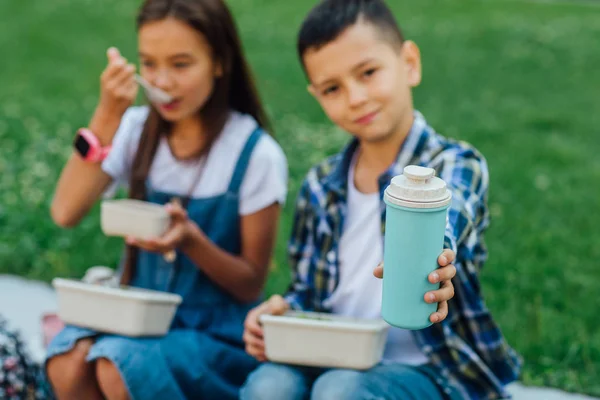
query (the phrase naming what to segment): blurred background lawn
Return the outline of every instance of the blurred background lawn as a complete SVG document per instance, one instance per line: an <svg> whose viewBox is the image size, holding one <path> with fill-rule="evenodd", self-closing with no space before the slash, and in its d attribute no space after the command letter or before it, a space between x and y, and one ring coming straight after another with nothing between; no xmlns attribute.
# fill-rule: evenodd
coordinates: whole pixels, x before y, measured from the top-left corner
<svg viewBox="0 0 600 400"><path fill-rule="evenodd" d="M472 142L487 156L491 173L490 203L493 223L487 238L491 257L481 276L487 300L510 343L526 358L523 380L528 384L545 385L600 395L600 333L597 309L600 250L598 186L600 179L600 152L598 98L600 83L600 8L592 2L426 0L418 1L390 1L407 36L421 45L424 67L424 84L414 92L417 107L440 133ZM121 241L104 238L99 229L97 208L76 230L66 231L53 226L48 211L55 181L68 154L75 129L86 124L97 99L98 77L105 64L105 49L117 45L128 58L135 59L136 41L133 22L138 0L57 0L32 3L15 0L1 0L0 13L0 271L48 281L56 276L80 276L91 264L115 265L121 250ZM305 89L306 84L295 55L295 34L302 17L315 1L229 0L236 16L246 48L276 128L276 136L289 156L291 180L290 200L284 214L274 267L266 290L270 293L283 291L289 279L285 255L285 241L289 233L293 200L308 166L337 151L349 138L332 127Z"/></svg>

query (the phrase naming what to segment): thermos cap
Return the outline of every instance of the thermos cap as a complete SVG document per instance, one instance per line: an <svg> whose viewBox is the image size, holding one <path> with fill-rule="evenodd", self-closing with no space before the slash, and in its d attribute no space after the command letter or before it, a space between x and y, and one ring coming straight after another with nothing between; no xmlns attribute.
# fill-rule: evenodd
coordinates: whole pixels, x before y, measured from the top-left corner
<svg viewBox="0 0 600 400"><path fill-rule="evenodd" d="M435 169L413 165L409 165L404 168L403 175L394 177L385 192L385 199L390 203L405 207L414 208L435 208L447 206L451 200L451 193L447 188L446 183L441 179L435 176Z"/></svg>

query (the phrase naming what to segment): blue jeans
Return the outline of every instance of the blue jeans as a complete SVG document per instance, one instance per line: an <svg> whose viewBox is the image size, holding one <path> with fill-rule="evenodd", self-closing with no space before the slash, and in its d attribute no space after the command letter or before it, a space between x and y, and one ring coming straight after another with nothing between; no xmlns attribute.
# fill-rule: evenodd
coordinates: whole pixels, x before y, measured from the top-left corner
<svg viewBox="0 0 600 400"><path fill-rule="evenodd" d="M434 400L459 399L458 395L445 385L442 380L431 374L432 369L396 364L378 365L367 371L360 371L340 369L326 369L302 367L271 363L265 363L251 373L241 390L240 395L241 400L350 400L393 400L397 399L408 400Z"/></svg>

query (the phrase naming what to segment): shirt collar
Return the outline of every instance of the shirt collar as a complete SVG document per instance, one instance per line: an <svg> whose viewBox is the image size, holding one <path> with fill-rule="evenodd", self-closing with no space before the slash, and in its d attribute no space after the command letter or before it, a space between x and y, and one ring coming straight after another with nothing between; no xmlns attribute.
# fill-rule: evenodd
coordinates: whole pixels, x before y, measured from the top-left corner
<svg viewBox="0 0 600 400"><path fill-rule="evenodd" d="M380 178L380 184L383 179L387 187L391 177L402 174L405 166L410 164L414 158L422 152L428 136L428 128L426 120L421 113L415 110L413 123L407 136L400 148L395 162ZM343 149L333 166L330 173L322 180L326 188L339 194L345 196L347 191L347 187L348 175L353 156L359 145L358 139L354 138Z"/></svg>

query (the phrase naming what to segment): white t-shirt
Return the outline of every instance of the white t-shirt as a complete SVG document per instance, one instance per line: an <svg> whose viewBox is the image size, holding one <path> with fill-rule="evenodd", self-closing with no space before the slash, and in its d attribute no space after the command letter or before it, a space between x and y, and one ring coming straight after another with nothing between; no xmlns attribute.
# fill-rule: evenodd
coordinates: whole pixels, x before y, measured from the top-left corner
<svg viewBox="0 0 600 400"><path fill-rule="evenodd" d="M208 156L197 160L182 161L175 158L172 153L165 137L161 139L148 176L150 184L154 190L197 199L210 197L223 194L227 191L238 159L248 139L257 126L257 122L251 116L232 111L219 137L215 141ZM240 188L240 215L248 215L261 210L276 202L282 204L286 201L288 172L286 157L281 148L271 136L263 134L254 148ZM132 164L137 150L143 127L149 112L149 107L131 107L125 114L113 141L111 152L102 164L102 169L114 179L114 183L107 192L107 196L114 195L118 184L126 185L129 181ZM197 180L199 168L204 169Z"/></svg>
<svg viewBox="0 0 600 400"><path fill-rule="evenodd" d="M382 293L382 281L373 276L373 269L383 260L383 240L381 229L380 199L378 193L366 194L360 192L354 185L354 173L356 158L355 154L348 176L348 188L347 211L342 235L339 245L339 282L331 297L325 301L325 305L332 308L333 313L358 318L375 319L381 318ZM384 353L384 360L411 365L420 365L428 362L427 358L418 347L411 332L400 328L390 327Z"/></svg>

